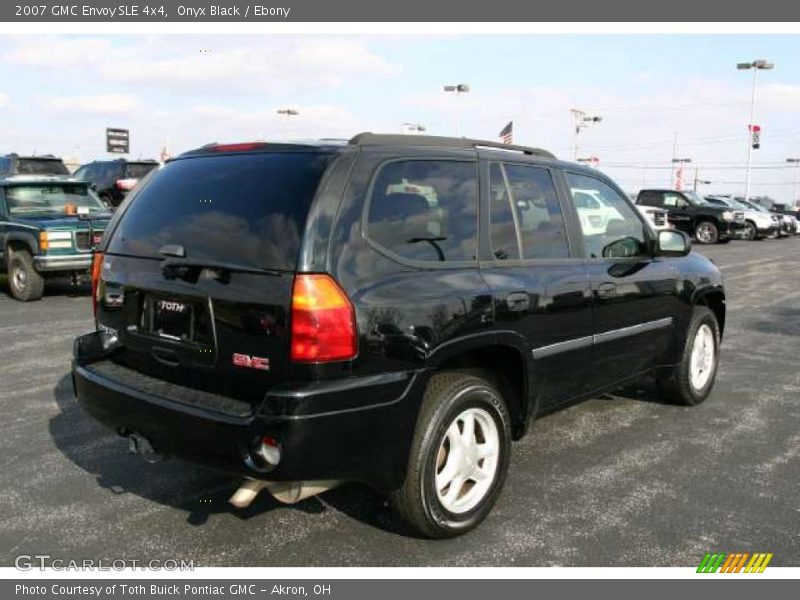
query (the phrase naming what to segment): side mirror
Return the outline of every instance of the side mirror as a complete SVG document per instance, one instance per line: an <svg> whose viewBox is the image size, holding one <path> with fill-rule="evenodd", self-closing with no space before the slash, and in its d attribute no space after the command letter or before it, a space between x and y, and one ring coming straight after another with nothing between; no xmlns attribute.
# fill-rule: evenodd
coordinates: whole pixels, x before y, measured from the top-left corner
<svg viewBox="0 0 800 600"><path fill-rule="evenodd" d="M656 242L656 255L661 256L686 256L691 251L691 242L688 236L684 232L675 230L659 230Z"/></svg>

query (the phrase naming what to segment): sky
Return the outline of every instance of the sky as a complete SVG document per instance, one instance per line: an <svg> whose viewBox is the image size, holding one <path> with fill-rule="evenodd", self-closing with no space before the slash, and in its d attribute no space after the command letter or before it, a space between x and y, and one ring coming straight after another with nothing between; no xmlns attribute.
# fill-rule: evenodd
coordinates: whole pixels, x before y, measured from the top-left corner
<svg viewBox="0 0 800 600"><path fill-rule="evenodd" d="M349 137L361 131L402 132L404 122L425 125L428 134L464 136L494 140L509 119L514 121L514 143L544 147L563 159L574 159L573 107L603 118L579 134L578 156L599 158L599 167L632 193L642 187L672 186L672 157L692 159L683 172L684 187L692 187L696 171L702 193L744 193L752 71L737 71L736 63L764 58L776 64L773 71L759 71L755 123L762 127L761 148L753 152L751 193L787 200L794 194L798 170L785 163L787 158L800 157L800 36L782 35L464 35L337 36L333 35L37 35L0 35L0 152L51 153L86 161L105 157L105 127L130 128L132 158L156 158L165 145L173 155L210 142L331 137ZM443 92L442 85L468 83L471 92L459 95ZM300 114L288 118L276 114L279 108L293 108Z"/></svg>

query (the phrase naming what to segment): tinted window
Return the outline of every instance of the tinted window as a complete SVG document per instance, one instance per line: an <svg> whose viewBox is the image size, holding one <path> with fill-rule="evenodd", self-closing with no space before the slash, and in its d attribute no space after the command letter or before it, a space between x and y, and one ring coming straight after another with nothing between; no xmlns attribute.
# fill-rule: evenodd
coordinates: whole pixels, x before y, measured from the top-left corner
<svg viewBox="0 0 800 600"><path fill-rule="evenodd" d="M108 252L137 256L162 258L158 251L165 244L183 245L188 259L214 259L250 266L287 270L294 269L306 216L320 179L330 160L330 155L314 153L259 153L252 154L199 157L175 160L152 174L144 187L138 191L123 216L108 247Z"/></svg>
<svg viewBox="0 0 800 600"><path fill-rule="evenodd" d="M659 207L663 206L663 199L661 193L655 192L641 192L636 203L649 206Z"/></svg>
<svg viewBox="0 0 800 600"><path fill-rule="evenodd" d="M23 159L18 159L17 170L18 174L43 175L70 175L69 171L61 160L39 159Z"/></svg>
<svg viewBox="0 0 800 600"><path fill-rule="evenodd" d="M131 178L138 179L143 177L158 165L151 163L128 163L125 168L124 176L127 178Z"/></svg>
<svg viewBox="0 0 800 600"><path fill-rule="evenodd" d="M477 201L478 189L475 163L438 160L408 160L389 163L382 167L376 179L369 205L367 235L376 243L407 259L434 262L475 260L477 243Z"/></svg>
<svg viewBox="0 0 800 600"><path fill-rule="evenodd" d="M512 205L515 210L522 243L522 253L524 259L549 258L563 258L569 256L565 224L554 184L549 171L538 167L515 165L506 165L505 169L512 200Z"/></svg>
<svg viewBox="0 0 800 600"><path fill-rule="evenodd" d="M510 197L501 166L497 163L493 163L490 168L490 203L491 235L493 254L498 260L515 259L520 259L520 252Z"/></svg>
<svg viewBox="0 0 800 600"><path fill-rule="evenodd" d="M647 249L644 225L634 209L621 194L605 183L595 178L571 173L567 173L567 178L573 198L580 194L589 194L597 201L601 208L597 209L582 209L576 206L587 252L590 257L624 257L644 255Z"/></svg>

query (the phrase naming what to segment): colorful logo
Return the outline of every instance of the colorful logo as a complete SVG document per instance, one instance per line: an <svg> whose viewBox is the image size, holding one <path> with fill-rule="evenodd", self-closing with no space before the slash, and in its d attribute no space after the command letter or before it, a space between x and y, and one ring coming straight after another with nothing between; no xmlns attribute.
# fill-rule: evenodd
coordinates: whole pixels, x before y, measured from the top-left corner
<svg viewBox="0 0 800 600"><path fill-rule="evenodd" d="M737 573L741 572L746 573L763 573L773 556L773 553L706 553L703 559L697 569L696 573Z"/></svg>

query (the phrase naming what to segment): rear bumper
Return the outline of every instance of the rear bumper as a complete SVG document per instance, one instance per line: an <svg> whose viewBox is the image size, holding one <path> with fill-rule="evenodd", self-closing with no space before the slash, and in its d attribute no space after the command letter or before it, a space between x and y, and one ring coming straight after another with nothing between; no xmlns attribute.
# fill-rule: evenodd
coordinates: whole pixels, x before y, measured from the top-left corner
<svg viewBox="0 0 800 600"><path fill-rule="evenodd" d="M254 406L248 414L225 412L206 406L178 401L165 395L146 391L108 376L96 367L109 358L99 348L95 333L76 339L73 378L75 393L83 409L99 422L125 436L134 432L146 437L157 453L174 456L220 471L268 481L292 481L330 479L365 482L379 489L395 489L402 482L416 418L423 373L402 373L287 386L269 391L260 406ZM251 457L253 444L263 436L272 436L280 442L281 460L274 468L255 467Z"/></svg>
<svg viewBox="0 0 800 600"><path fill-rule="evenodd" d="M59 255L47 256L49 255L38 255L33 257L35 267L37 271L46 272L61 271L87 270L91 267L92 261L92 253L80 253L82 254Z"/></svg>

